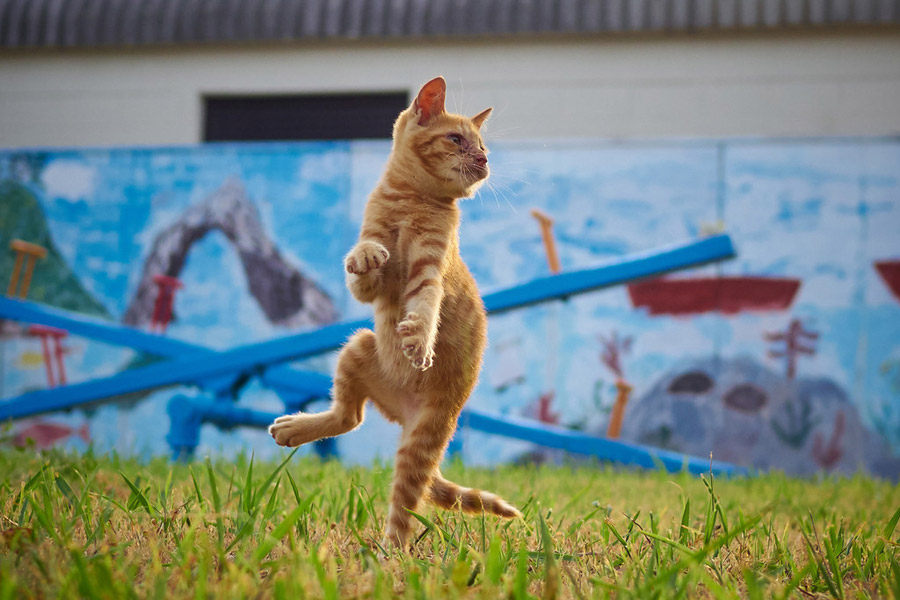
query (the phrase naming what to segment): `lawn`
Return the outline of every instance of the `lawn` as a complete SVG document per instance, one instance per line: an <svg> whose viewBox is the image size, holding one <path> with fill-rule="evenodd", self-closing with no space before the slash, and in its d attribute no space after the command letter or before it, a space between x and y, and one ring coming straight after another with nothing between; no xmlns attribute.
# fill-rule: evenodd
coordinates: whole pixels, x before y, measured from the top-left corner
<svg viewBox="0 0 900 600"><path fill-rule="evenodd" d="M607 466L586 464L561 467L508 466L486 471L452 463L443 470L451 480L499 493L522 509L524 519L507 521L422 508L416 540L409 554L385 556L379 546L391 474L390 466L346 467L337 462L285 456L284 463L261 463L249 457L174 465L161 458L147 463L94 454L39 453L5 447L0 450L0 600L10 598L461 598L848 597L900 597L900 552L896 527L900 512L900 492L895 484L863 477L802 480L775 474L732 480L657 472L615 470Z"/></svg>

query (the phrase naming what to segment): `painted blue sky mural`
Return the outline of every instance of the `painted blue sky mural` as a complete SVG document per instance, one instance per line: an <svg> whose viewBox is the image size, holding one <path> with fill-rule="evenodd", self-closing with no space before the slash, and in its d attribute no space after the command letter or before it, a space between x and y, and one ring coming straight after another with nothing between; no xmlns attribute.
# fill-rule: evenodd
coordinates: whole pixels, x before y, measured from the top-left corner
<svg viewBox="0 0 900 600"><path fill-rule="evenodd" d="M724 228L738 244L736 260L670 276L680 287L619 287L492 317L484 371L470 403L483 410L547 420L600 435L605 434L620 379L631 385L622 428L622 439L799 473L867 470L896 478L900 466L900 296L875 263L897 264L900 256L900 140L761 141L625 143L539 141L493 144L491 183L464 204L460 248L483 292L545 276L549 270L539 227L529 210L536 207L554 218L553 231L563 270L585 268ZM226 199L248 208L254 231L235 242L226 232L244 222L211 229L192 242L177 273L184 286L176 295L168 336L221 349L314 327L327 310L279 320L251 287L245 253L276 252L282 266L310 281L339 320L369 315L345 292L340 259L355 239L368 193L379 176L390 146L382 141L87 150L58 150L0 153L0 204L15 202L10 185L25 187L34 198L58 254L84 288L117 323L136 302L146 263L160 252L162 234L195 218L229 219ZM174 393L198 394L194 389L157 391L131 404L41 418L78 427L88 419L92 441L100 449L147 455L166 452L166 401ZM2 341L2 398L7 399L46 385L37 339L7 334ZM137 357L132 352L73 337L65 361L71 382L117 373ZM397 432L371 409L364 427L338 440L339 453L349 461L392 457ZM558 459L527 445L476 433L463 435L463 458L472 463ZM206 425L198 452L233 453L248 446L262 456L281 453L264 432L243 429L223 432ZM279 412L284 406L275 394L252 382L240 398L247 405ZM808 352L795 352L792 373L784 344L793 323L807 333ZM632 342L618 351L619 373L603 360L604 344L614 334ZM329 374L333 360L326 355L303 365ZM712 288L720 310L708 310L698 298ZM8 248L15 226L0 227L0 247ZM740 308L721 310L727 295L735 294ZM0 263L0 276L8 278L8 261ZM795 286L787 295L775 281ZM84 444L75 435L65 444Z"/></svg>

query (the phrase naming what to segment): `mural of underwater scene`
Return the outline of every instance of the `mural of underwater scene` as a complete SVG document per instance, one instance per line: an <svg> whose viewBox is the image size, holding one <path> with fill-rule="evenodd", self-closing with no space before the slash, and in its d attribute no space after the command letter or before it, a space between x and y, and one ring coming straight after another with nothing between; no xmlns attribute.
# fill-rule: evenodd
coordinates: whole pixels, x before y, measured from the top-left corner
<svg viewBox="0 0 900 600"><path fill-rule="evenodd" d="M461 250L483 292L491 291L550 274L536 208L553 220L551 235L563 271L593 267L623 256L723 230L733 235L739 257L728 262L492 316L484 371L470 404L481 409L716 459L799 474L864 470L895 479L900 472L900 144L896 139L626 143L541 141L492 144L490 184L462 206ZM0 283L9 282L16 256L9 246L14 238L45 246L48 255L36 263L28 299L219 350L370 314L345 293L341 260L355 239L368 193L377 179L390 147L385 141L0 152ZM112 403L16 422L5 443L86 447L144 455L167 453L167 402L174 393L201 395L201 390L179 387L126 397ZM59 383L59 371L48 370L39 335L24 324L2 323L0 395L6 403L28 391ZM66 336L59 351L67 382L87 381L158 359L74 336ZM336 449L343 460L362 462L393 456L398 430L370 409L364 427L337 440ZM466 462L555 461L562 457L525 443L463 430L461 452ZM262 430L203 427L198 452L282 454ZM280 397L253 380L239 392L241 405L277 412L285 409ZM325 355L298 366L330 374L334 357Z"/></svg>

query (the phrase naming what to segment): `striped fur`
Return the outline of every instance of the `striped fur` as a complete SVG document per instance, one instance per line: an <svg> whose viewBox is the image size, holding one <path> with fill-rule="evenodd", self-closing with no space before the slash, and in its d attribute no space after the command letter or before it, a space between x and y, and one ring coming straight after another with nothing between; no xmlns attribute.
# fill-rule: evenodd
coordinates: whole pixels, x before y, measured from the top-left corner
<svg viewBox="0 0 900 600"><path fill-rule="evenodd" d="M479 514L483 512L507 518L512 518L520 515L517 510L498 496L489 492L470 488L465 488L445 479L441 474L437 473L432 480L429 492L429 500L439 508L461 510L462 512Z"/></svg>
<svg viewBox="0 0 900 600"><path fill-rule="evenodd" d="M443 478L438 469L460 412L477 381L486 339L486 314L476 285L457 248L460 213L456 200L471 196L488 176L487 157L480 130L491 109L469 118L444 111L445 82L439 77L425 85L411 106L400 114L394 126L394 145L383 175L367 202L358 243L344 258L348 289L359 301L374 304L375 330L359 330L341 350L335 375L332 406L324 413L288 415L277 419L269 430L279 445L294 446L349 431L361 425L368 399L389 419L402 425L385 537L398 548L406 547L414 523L408 511L418 511L424 498L442 508L488 513L509 518L519 515L515 508L491 493L461 487Z"/></svg>

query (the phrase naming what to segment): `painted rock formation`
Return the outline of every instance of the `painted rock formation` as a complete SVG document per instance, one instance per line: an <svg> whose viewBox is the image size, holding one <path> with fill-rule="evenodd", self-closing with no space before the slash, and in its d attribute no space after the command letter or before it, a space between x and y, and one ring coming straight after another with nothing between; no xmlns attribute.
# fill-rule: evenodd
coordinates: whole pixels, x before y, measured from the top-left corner
<svg viewBox="0 0 900 600"><path fill-rule="evenodd" d="M630 403L622 432L622 439L705 457L712 453L714 459L765 469L777 469L793 475L807 475L822 471L850 474L862 470L895 479L900 475L900 457L895 457L885 442L862 423L857 409L840 386L827 378L803 378L791 380L772 371L750 358L708 358L688 362L662 376L650 390Z"/></svg>
<svg viewBox="0 0 900 600"><path fill-rule="evenodd" d="M223 233L237 252L247 278L249 289L269 321L276 325L292 328L323 325L335 321L338 315L331 298L313 281L306 277L294 266L287 262L264 230L255 207L238 181L229 181L202 202L186 210L176 222L158 234L144 263L141 279L136 292L128 307L123 320L126 324L137 327L146 327L152 318L157 289L153 279L155 275L179 276L191 247L211 231L217 230Z"/></svg>

